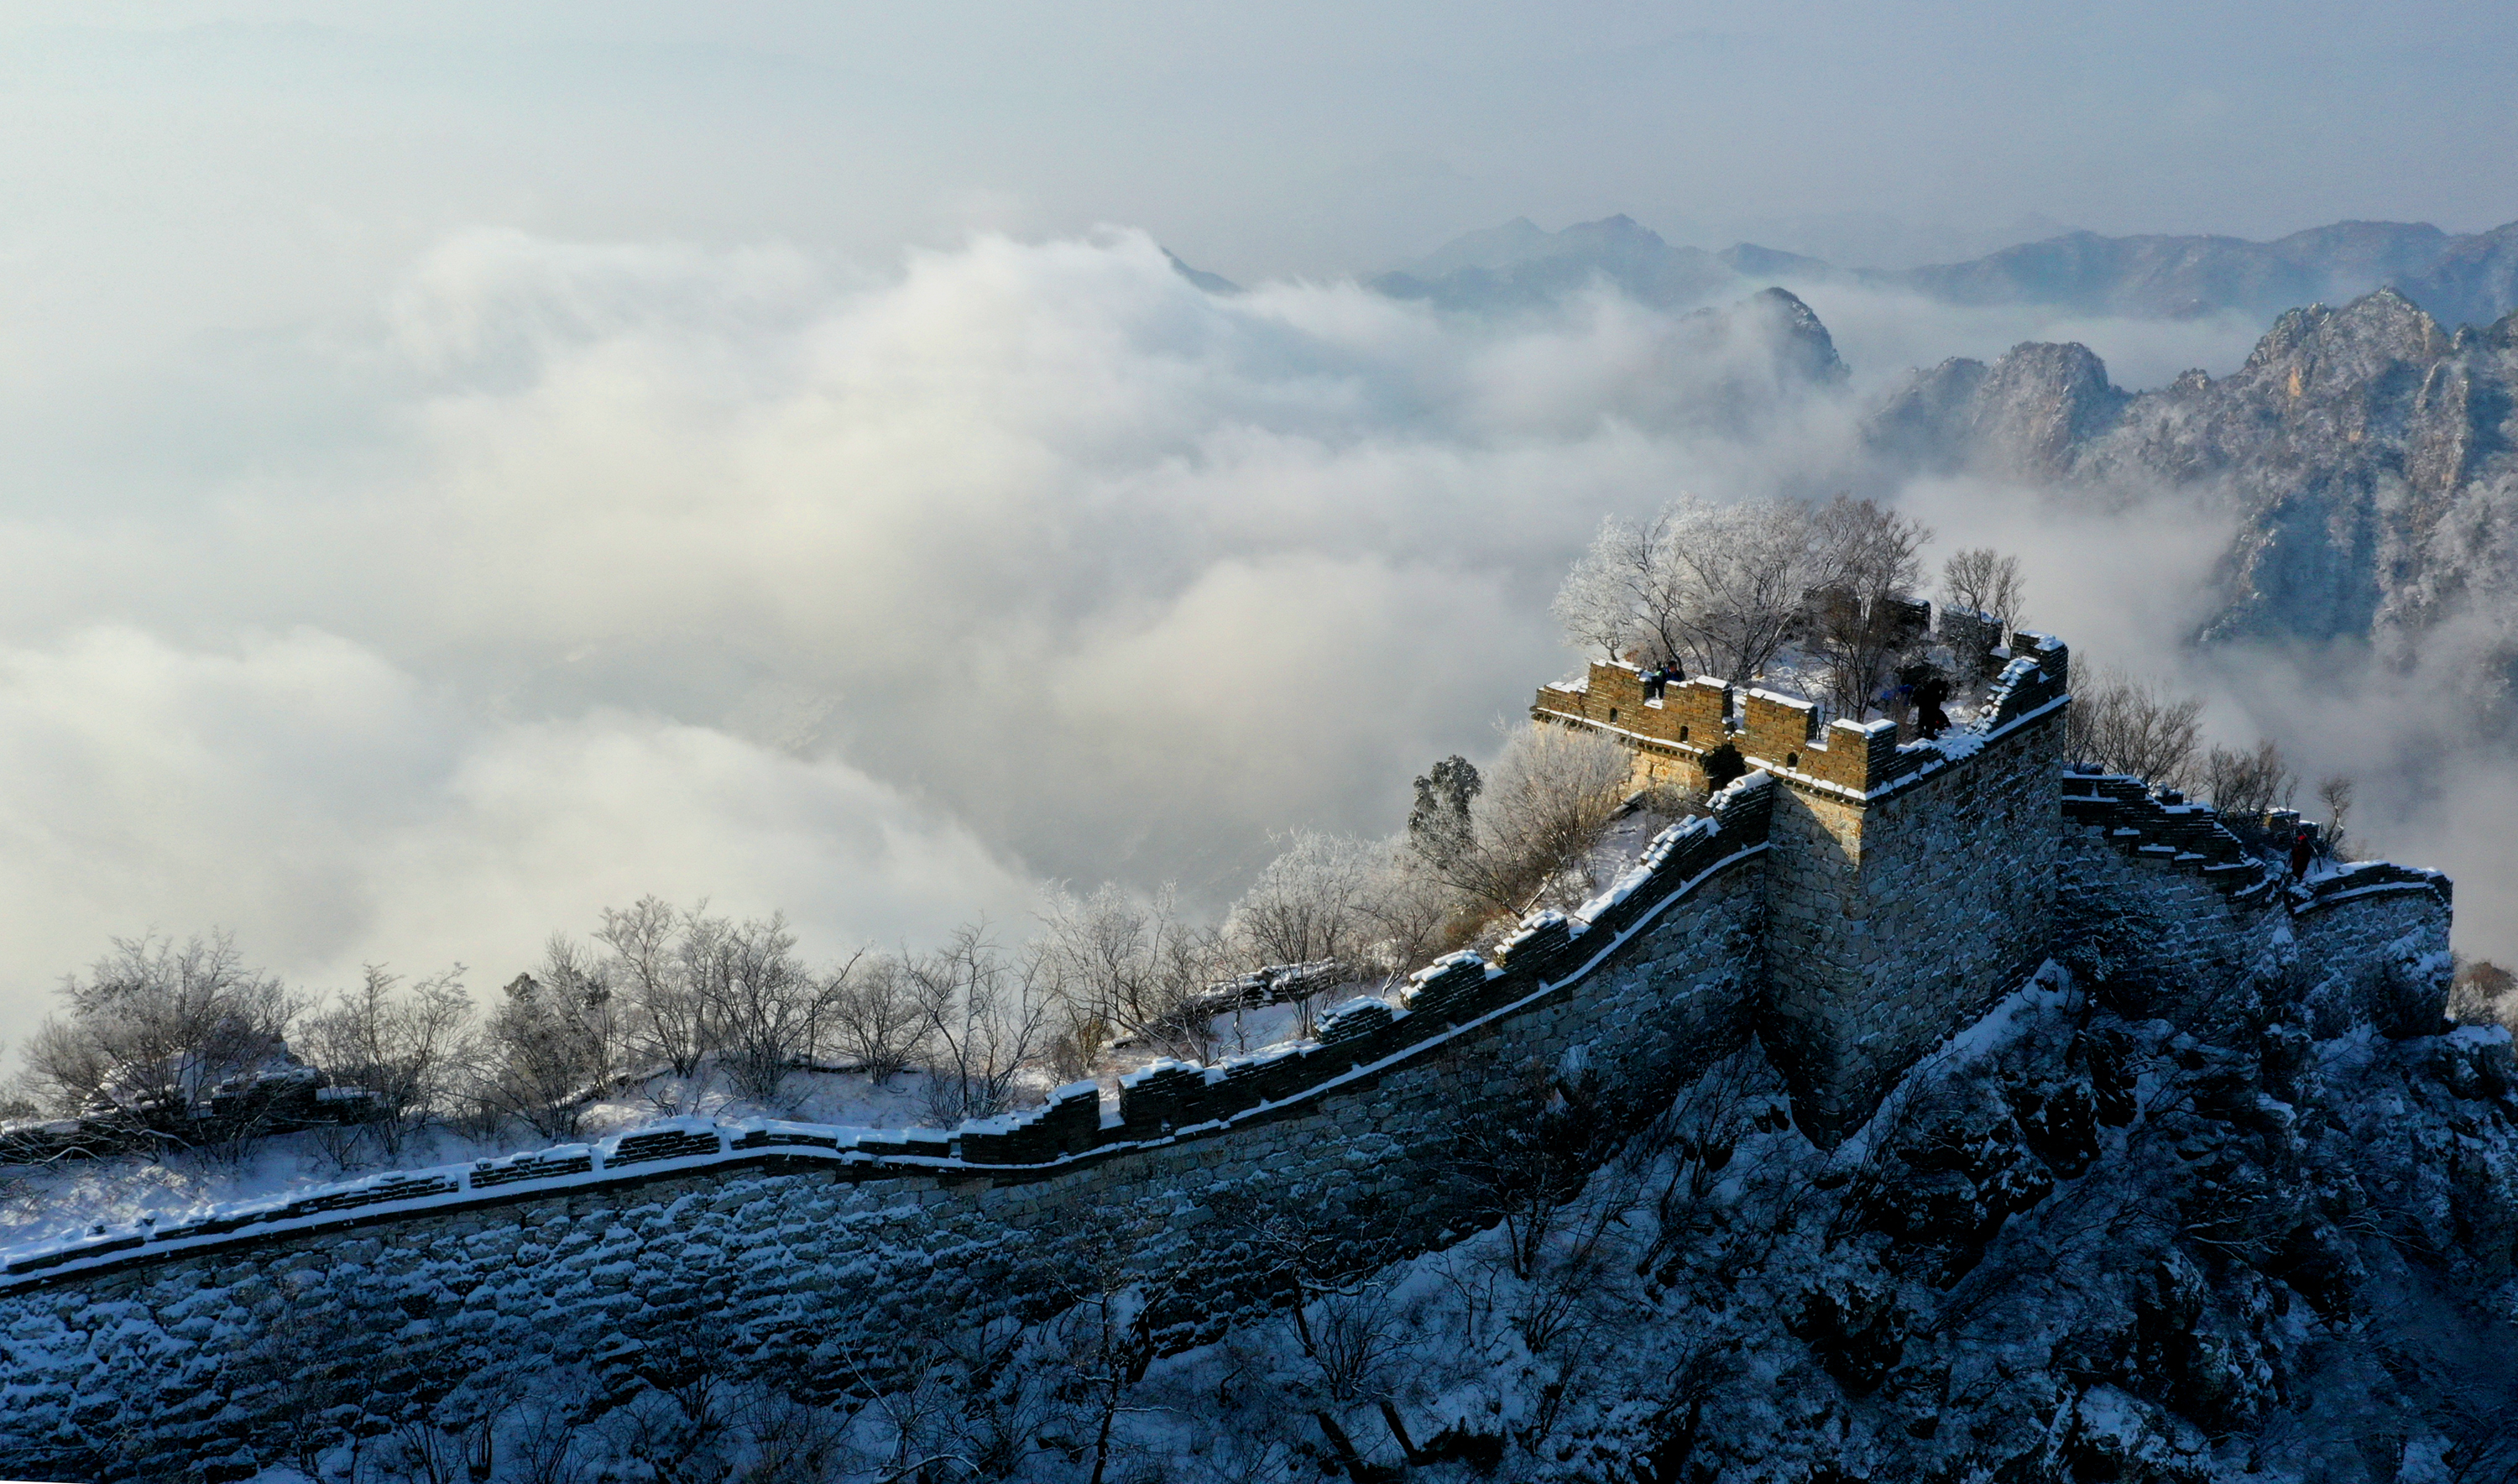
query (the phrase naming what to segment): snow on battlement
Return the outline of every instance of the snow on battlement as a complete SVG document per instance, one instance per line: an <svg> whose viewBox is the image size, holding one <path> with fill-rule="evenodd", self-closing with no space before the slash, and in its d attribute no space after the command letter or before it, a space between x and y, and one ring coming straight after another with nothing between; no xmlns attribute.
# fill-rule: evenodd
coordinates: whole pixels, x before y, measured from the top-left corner
<svg viewBox="0 0 2518 1484"><path fill-rule="evenodd" d="M1894 721L1821 720L1817 703L1764 687L1736 688L1709 678L1687 679L1648 699L1642 674L1634 665L1594 661L1581 683L1541 686L1531 711L1535 720L1583 727L1613 737L1637 754L1637 774L1702 788L1708 780L1707 759L1727 746L1750 767L1764 770L1791 785L1859 800L1880 798L1975 756L1988 740L2058 715L2068 700L2069 659L2067 646L2052 635L2019 630L2009 650L1985 641L2000 632L1954 613L1956 634L1941 633L1966 666L1996 671L1978 712L1938 738L1899 743Z"/></svg>
<svg viewBox="0 0 2518 1484"><path fill-rule="evenodd" d="M955 1128L870 1129L760 1118L721 1123L703 1117L678 1117L597 1140L472 1162L364 1177L276 1199L226 1204L60 1242L0 1251L0 1288L227 1245L746 1165L819 1165L855 1181L966 1171L1055 1168L1230 1130L1283 1108L1337 1094L1462 1036L1484 1032L1538 1000L1575 993L1628 942L1699 888L1764 851L1770 782L1756 774L1718 795L1713 813L1665 830L1617 884L1573 915L1539 912L1489 960L1469 952L1451 955L1413 977L1399 1007L1377 999L1351 1000L1324 1016L1318 1035L1209 1065L1161 1060L1122 1076L1113 1109L1093 1081L1062 1085L1038 1108L965 1122Z"/></svg>

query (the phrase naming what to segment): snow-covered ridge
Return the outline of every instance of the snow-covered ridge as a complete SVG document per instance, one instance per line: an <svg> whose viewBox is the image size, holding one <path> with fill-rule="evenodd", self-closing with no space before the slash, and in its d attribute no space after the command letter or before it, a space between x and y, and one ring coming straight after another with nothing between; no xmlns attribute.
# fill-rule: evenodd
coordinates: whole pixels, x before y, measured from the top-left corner
<svg viewBox="0 0 2518 1484"><path fill-rule="evenodd" d="M0 1250L0 1288L236 1244L747 1163L806 1161L859 1178L1048 1169L1211 1132L1365 1078L1576 984L1697 887L1764 851L1768 778L1759 772L1736 781L1713 799L1714 812L1663 830L1626 875L1573 915L1534 912L1491 962L1470 951L1451 955L1413 976L1397 1008L1379 1000L1350 1001L1324 1017L1316 1039L1290 1041L1212 1065L1160 1061L1122 1077L1114 1108L1092 1081L1062 1086L1039 1108L941 1128L877 1129L772 1119L673 1118L586 1143L337 1182L282 1198L204 1205L170 1219L149 1218L73 1239Z"/></svg>

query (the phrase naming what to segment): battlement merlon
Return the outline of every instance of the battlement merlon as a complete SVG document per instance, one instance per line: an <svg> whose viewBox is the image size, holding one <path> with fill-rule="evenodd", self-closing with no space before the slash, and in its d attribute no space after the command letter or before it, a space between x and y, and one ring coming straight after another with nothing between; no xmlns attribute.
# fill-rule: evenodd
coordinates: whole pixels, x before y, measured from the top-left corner
<svg viewBox="0 0 2518 1484"><path fill-rule="evenodd" d="M2068 702L2068 647L2052 635L2019 630L2009 650L1985 644L1988 627L1978 616L1951 612L1948 625L1971 660L2001 665L1977 716L1939 738L1899 745L1894 722L1835 720L1820 727L1815 703L1758 688L1738 689L1706 677L1673 684L1658 699L1647 699L1642 674L1635 666L1592 661L1583 682L1540 687L1531 713L1535 720L1589 727L1615 737L1636 753L1637 779L1706 787L1705 759L1727 743L1747 764L1802 787L1858 800L1874 799L1959 761L1983 739Z"/></svg>

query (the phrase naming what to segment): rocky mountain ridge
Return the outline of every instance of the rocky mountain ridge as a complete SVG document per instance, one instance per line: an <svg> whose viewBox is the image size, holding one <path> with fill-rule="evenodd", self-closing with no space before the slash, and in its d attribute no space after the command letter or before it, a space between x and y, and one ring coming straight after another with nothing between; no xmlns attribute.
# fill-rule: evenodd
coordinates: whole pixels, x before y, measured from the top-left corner
<svg viewBox="0 0 2518 1484"><path fill-rule="evenodd" d="M2384 287L2338 309L2317 304L2283 313L2238 371L2217 380L2196 370L2156 390L2133 394L2112 386L2099 358L2082 345L2021 344L1990 365L1960 358L1915 373L1871 417L1869 444L1894 469L1969 473L2064 489L2090 501L2166 485L2190 487L2240 521L2224 560L2227 599L2201 633L2204 639L2366 639L2402 661L2422 636L2463 618L2487 630L2478 680L2495 713L2506 718L2518 641L2518 315L2452 331L2404 294Z"/></svg>

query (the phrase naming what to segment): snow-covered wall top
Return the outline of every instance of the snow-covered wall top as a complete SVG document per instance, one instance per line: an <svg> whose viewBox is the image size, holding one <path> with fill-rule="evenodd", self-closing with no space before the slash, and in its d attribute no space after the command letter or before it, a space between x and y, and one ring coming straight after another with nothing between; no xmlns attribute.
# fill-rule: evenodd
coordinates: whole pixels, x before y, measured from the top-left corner
<svg viewBox="0 0 2518 1484"><path fill-rule="evenodd" d="M1537 913L1490 958L1455 954L1415 977L1400 1004L1354 1002L1326 1017L1319 1038L1213 1067L1162 1064L1126 1078L1114 1101L1077 1084L1038 1110L945 1130L871 1131L784 1122L678 1120L598 1142L348 1184L0 1255L0 1472L23 1477L171 1478L205 1459L242 1479L283 1453L308 1405L273 1356L312 1351L358 1357L357 1386L384 1398L440 1396L477 1367L582 1361L695 1332L808 1400L907 1382L926 1344L1046 1318L1097 1284L1142 1283L1162 1344L1199 1343L1296 1297L1285 1252L1340 1270L1450 1242L1497 1213L1493 1168L1543 1107L1574 1110L1603 1150L1670 1106L1677 1090L1755 1034L1794 1083L1793 1117L1824 1139L1858 1127L1870 1089L1973 1022L2042 958L2103 944L2088 982L2202 979L2283 958L2319 976L2311 1000L2382 1003L2435 1024L2448 944L2449 885L2434 874L2370 863L2266 887L2267 867L2222 872L2217 820L2127 781L2059 774L2062 693L2033 643L1983 728L1883 795L1753 774L1714 799L1715 813L1664 833L1627 874L1573 913Z"/></svg>
<svg viewBox="0 0 2518 1484"><path fill-rule="evenodd" d="M1528 1002L1581 982L1638 934L1712 878L1765 851L1772 782L1751 774L1713 800L1713 812L1666 829L1622 878L1573 915L1539 912L1488 961L1473 953L1454 953L1414 976L1398 1008L1379 1001L1357 1003L1323 1018L1319 1035L1209 1066L1164 1061L1124 1077L1112 1108L1090 1081L1059 1088L1044 1107L944 1129L862 1129L757 1118L733 1123L678 1118L597 1141L462 1164L370 1176L281 1199L203 1208L174 1220L92 1232L81 1239L0 1251L0 1289L295 1234L393 1222L454 1207L543 1198L585 1187L645 1182L731 1164L815 1167L844 1179L868 1180L972 1171L1047 1173L1162 1144L1218 1133L1328 1094L1511 1016Z"/></svg>
<svg viewBox="0 0 2518 1484"><path fill-rule="evenodd" d="M1761 688L1737 689L1711 678L1690 679L1648 699L1639 670L1620 663L1592 662L1584 680L1540 687L1531 714L1539 720L1580 726L1613 736L1639 754L1639 770L1702 785L1707 755L1729 745L1751 768L1762 769L1797 788L1859 802L1880 800L1972 759L1992 741L2059 713L2068 704L2068 647L2052 635L2019 630L2010 647L1971 652L1999 632L1955 612L1944 617L1945 635L1975 664L2000 666L1977 712L1937 738L1898 744L1894 722L1835 720L1821 727L1815 703Z"/></svg>

